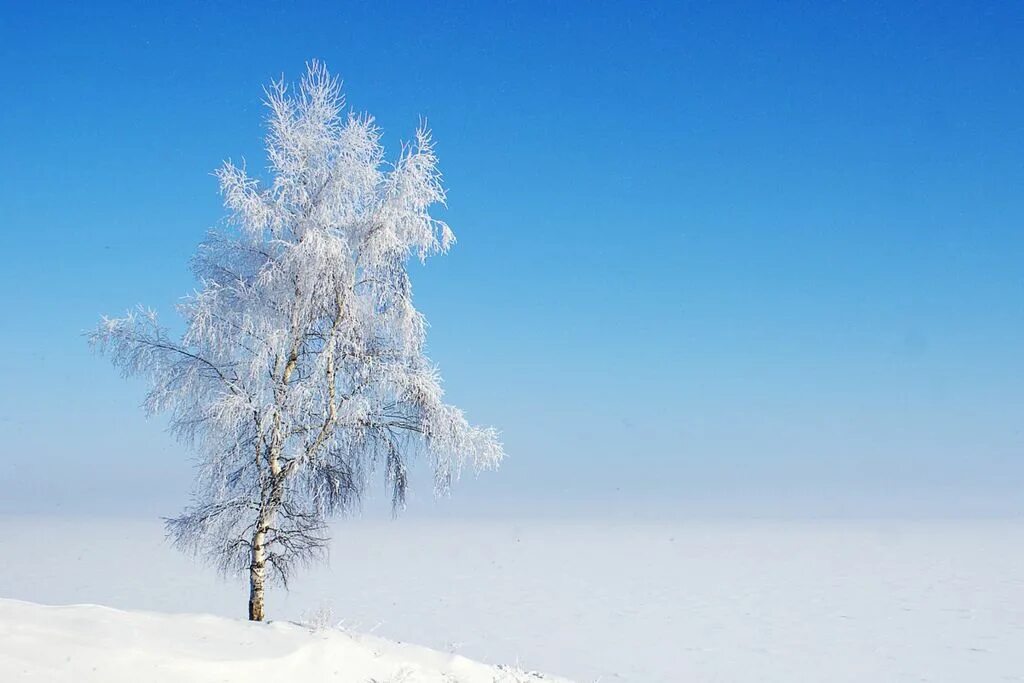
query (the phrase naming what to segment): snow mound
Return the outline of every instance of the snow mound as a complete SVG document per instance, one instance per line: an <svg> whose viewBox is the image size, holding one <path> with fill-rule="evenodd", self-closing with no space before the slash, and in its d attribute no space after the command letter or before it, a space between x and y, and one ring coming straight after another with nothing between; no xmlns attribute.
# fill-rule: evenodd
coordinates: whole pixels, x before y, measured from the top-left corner
<svg viewBox="0 0 1024 683"><path fill-rule="evenodd" d="M93 605L49 606L0 598L0 680L9 683L35 681L79 683L191 683L269 680L301 683L327 681L359 683L568 683L567 680L507 667L490 666L456 655L334 629L316 630L293 623L253 623L205 615L177 614L125 611Z"/></svg>

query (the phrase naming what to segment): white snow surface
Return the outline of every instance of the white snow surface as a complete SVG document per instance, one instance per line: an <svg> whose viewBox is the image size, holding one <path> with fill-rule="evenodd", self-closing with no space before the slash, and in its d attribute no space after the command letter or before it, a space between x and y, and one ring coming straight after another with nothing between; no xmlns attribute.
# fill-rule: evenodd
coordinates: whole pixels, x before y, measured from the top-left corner
<svg viewBox="0 0 1024 683"><path fill-rule="evenodd" d="M579 681L819 683L1024 681L1024 522L1017 520L851 521L753 521L447 520L349 521L336 525L330 565L299 574L289 592L274 590L268 596L268 615L279 622L267 627L237 621L245 612L245 582L221 579L166 545L158 521L0 517L0 597L51 604L96 603L123 609L215 614L236 620L118 613L96 608L41 608L4 602L0 640L0 681L63 680L47 672L19 680L16 667L29 648L9 637L12 629L33 627L39 654L54 668L91 642L119 643L126 663L143 656L119 620L127 617L161 635L158 645L167 655L204 652L199 636L227 639L224 649L243 671L264 670L268 660L246 658L257 650L279 654L282 662L326 662L335 647L353 664L370 666L367 651L388 648L388 667L407 657L432 676L459 659L342 633L327 635L282 622L309 620L328 608L344 628L491 663L549 672ZM388 683L387 672L374 669L370 676ZM331 680L315 676L266 680ZM215 659L210 670L235 666Z"/></svg>
<svg viewBox="0 0 1024 683"><path fill-rule="evenodd" d="M314 629L291 623L256 623L213 616L124 611L94 605L48 606L0 598L0 672L3 681L44 681L52 683L220 683L227 681L330 681L358 683L542 683L557 680L535 673L483 665L460 656L331 629Z"/></svg>

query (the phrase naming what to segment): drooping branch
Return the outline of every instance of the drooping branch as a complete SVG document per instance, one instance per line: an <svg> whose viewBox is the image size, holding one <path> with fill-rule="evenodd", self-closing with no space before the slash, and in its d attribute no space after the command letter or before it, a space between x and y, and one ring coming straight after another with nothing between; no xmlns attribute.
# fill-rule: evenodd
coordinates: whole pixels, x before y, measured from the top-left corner
<svg viewBox="0 0 1024 683"><path fill-rule="evenodd" d="M255 604L261 604L264 578L285 580L293 567L313 559L326 547L326 515L347 512L360 503L371 473L383 470L396 511L404 504L412 456L423 454L442 490L465 466L494 467L504 455L496 431L472 427L458 409L445 403L439 375L424 353L427 323L414 305L407 261L445 252L455 241L449 227L430 213L446 199L430 133L422 126L393 165L386 164L379 131L370 116L345 115L338 82L315 62L295 91L275 82L266 92L270 113L266 144L272 178L265 184L228 162L217 173L227 213L226 231L210 233L191 262L200 289L177 308L186 323L181 341L172 341L151 313L142 310L100 324L90 341L128 375L144 375L152 384L146 407L169 412L172 432L196 452L199 467L192 506L167 526L179 546L204 555L225 569L249 571Z"/></svg>

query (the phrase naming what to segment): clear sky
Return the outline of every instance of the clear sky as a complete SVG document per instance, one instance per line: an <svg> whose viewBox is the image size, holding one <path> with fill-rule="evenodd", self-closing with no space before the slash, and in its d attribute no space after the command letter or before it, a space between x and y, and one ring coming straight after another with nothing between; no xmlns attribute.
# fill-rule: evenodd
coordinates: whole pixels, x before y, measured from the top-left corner
<svg viewBox="0 0 1024 683"><path fill-rule="evenodd" d="M186 261L205 231L222 215L212 171L227 156L263 166L261 87L275 76L299 77L305 61L318 57L343 78L350 106L375 115L393 152L425 115L433 129L451 197L444 217L460 239L452 254L412 268L418 303L431 322L430 351L446 378L450 397L476 421L501 428L510 456L502 471L459 486L451 503L412 502L422 510L529 512L562 506L630 511L656 507L765 514L792 509L815 514L1020 513L1024 503L1024 4L963 2L743 3L396 3L334 1L319 3L19 3L0 15L0 56L5 67L0 112L0 220L6 253L0 276L0 418L4 487L0 509L174 513L183 502L190 474L187 455L137 409L143 386L121 380L105 360L91 355L80 334L100 316L146 302L170 318L174 303L193 286Z"/></svg>

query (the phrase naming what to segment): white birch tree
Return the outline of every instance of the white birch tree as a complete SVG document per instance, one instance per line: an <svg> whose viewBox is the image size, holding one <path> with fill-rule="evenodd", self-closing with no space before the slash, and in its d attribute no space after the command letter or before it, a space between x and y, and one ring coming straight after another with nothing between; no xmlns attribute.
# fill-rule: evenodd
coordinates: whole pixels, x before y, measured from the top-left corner
<svg viewBox="0 0 1024 683"><path fill-rule="evenodd" d="M471 426L460 410L444 402L439 373L424 354L425 320L413 306L407 261L447 251L455 237L429 210L446 199L429 133L422 125L394 163L386 163L378 129L370 117L345 112L339 82L315 61L294 91L281 80L265 89L269 116L266 143L271 181L264 185L228 161L217 172L228 216L223 229L211 232L192 259L199 288L178 307L186 326L180 339L173 338L150 310L138 309L121 318L104 318L89 339L127 375L143 375L152 384L144 405L150 413L168 412L172 433L197 454L200 463L191 506L166 525L175 545L210 559L227 572L249 572L249 619L262 621L267 581L287 582L295 566L322 557L327 545L327 519L357 506L373 471L383 469L396 511L404 504L409 458L419 452L432 465L437 492L445 492L464 466L494 468L504 456L496 431Z"/></svg>

